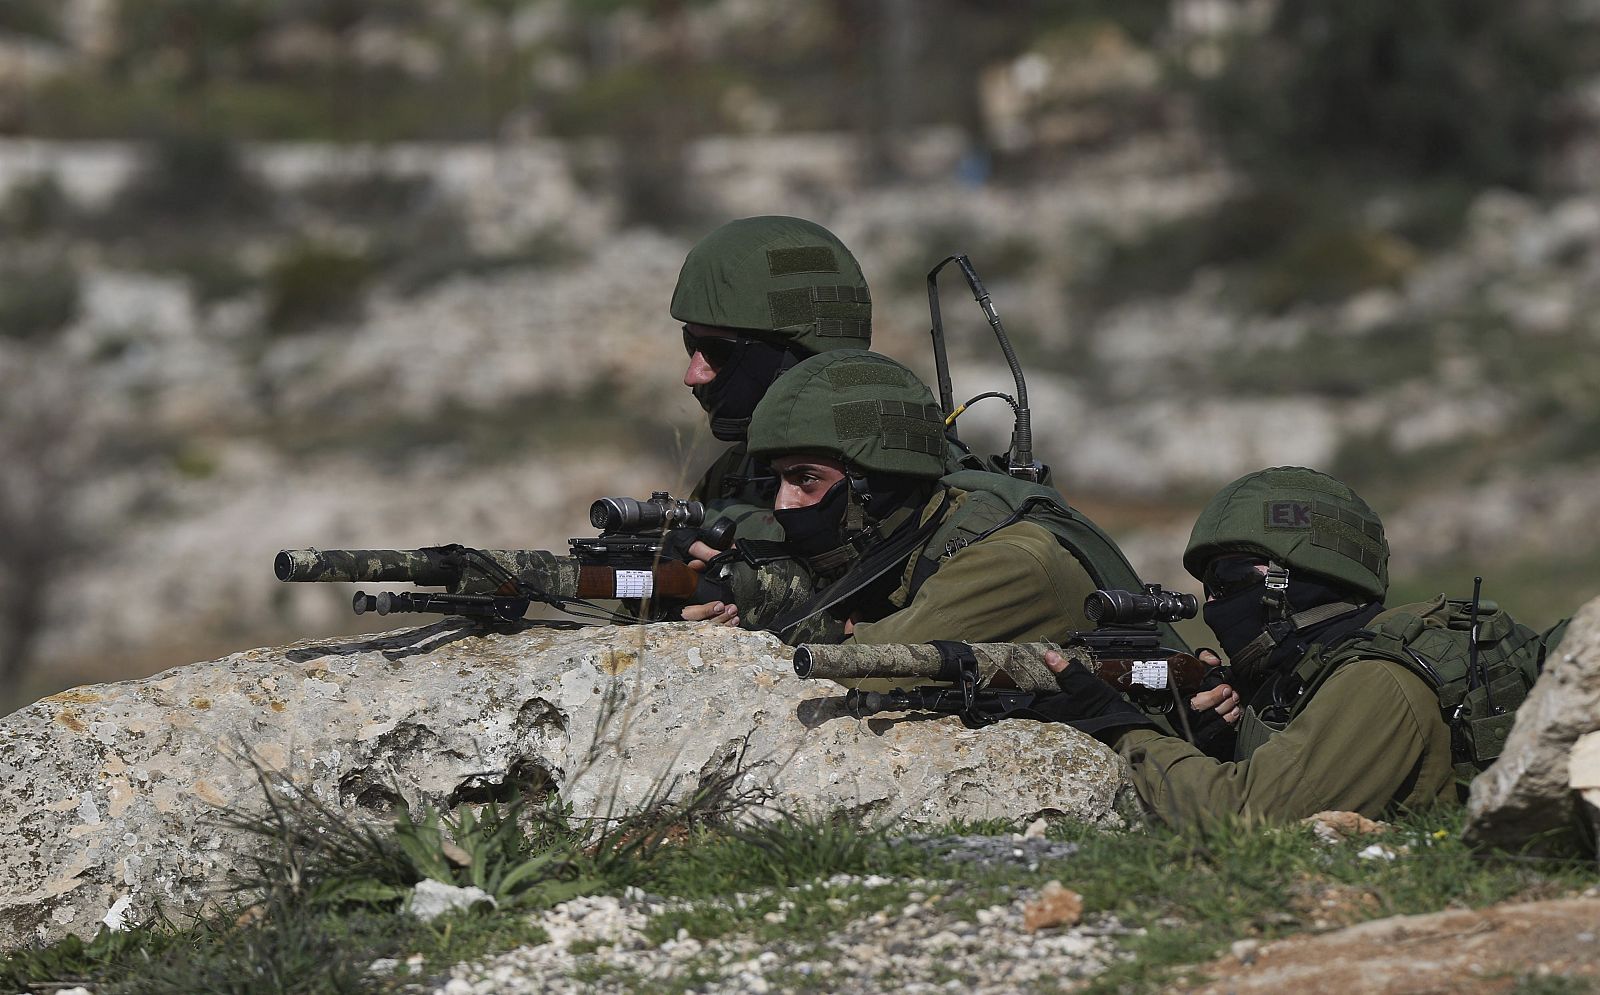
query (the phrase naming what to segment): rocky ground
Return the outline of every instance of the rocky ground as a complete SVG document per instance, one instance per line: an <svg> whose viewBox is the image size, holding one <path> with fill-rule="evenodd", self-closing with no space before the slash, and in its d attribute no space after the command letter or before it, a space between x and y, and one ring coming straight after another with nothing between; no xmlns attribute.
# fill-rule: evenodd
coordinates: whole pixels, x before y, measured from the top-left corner
<svg viewBox="0 0 1600 995"><path fill-rule="evenodd" d="M901 908L828 923L825 935L768 945L740 935L702 942L684 934L655 946L639 934L648 918L666 904L643 893L575 900L535 918L551 940L453 969L450 978L431 987L435 995L492 995L528 992L687 990L705 993L774 992L1009 992L1077 990L1122 957L1115 938L1143 934L1102 913L1080 922L1075 894L1066 917L1055 914L1062 892L1051 888L1019 892L1010 902L952 916L939 910L944 883L915 880L911 901ZM1268 942L1242 937L1222 959L1177 970L1178 981L1165 989L1221 995L1291 990L1318 993L1497 993L1546 984L1556 991L1589 992L1600 979L1600 887L1578 897L1384 918ZM816 887L888 884L870 879L819 883Z"/></svg>
<svg viewBox="0 0 1600 995"><path fill-rule="evenodd" d="M789 990L934 992L958 990L997 993L1070 984L1071 980L1095 976L1119 954L1111 937L1129 932L1108 915L1080 925L1081 900L1058 886L1018 893L1012 901L962 914L944 913L940 904L951 895L951 882L912 880L908 902L899 908L852 918L846 898L832 898L839 919L801 930L792 941L765 944L741 935L701 942L685 932L656 946L639 934L649 916L660 913L669 904L642 893L572 901L536 918L552 939L455 970L439 990L449 995L534 992L629 991L685 984L704 993L773 992ZM894 883L888 878L834 878L804 887L825 890L875 889ZM1027 860L1030 847L1018 842L1012 859ZM785 902L766 919L778 924L785 920ZM751 896L735 896L733 903L743 905Z"/></svg>

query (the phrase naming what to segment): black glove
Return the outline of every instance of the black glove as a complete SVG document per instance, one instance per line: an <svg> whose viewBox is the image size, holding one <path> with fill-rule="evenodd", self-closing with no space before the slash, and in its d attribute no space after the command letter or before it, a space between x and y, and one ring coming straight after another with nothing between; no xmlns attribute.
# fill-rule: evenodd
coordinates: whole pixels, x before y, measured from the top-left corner
<svg viewBox="0 0 1600 995"><path fill-rule="evenodd" d="M1192 743L1208 756L1226 762L1233 760L1237 731L1236 727L1226 722L1217 710L1195 711L1184 701L1182 707L1182 712L1171 720L1176 732ZM1209 691L1223 684L1233 684L1230 668L1223 666L1209 669L1201 685L1200 691Z"/></svg>
<svg viewBox="0 0 1600 995"><path fill-rule="evenodd" d="M1131 728L1150 728L1159 730L1159 725L1111 686L1093 675L1079 661L1074 661L1057 675L1061 693L1039 696L1030 707L1013 712L1014 716L1067 724L1108 744L1114 741L1118 734Z"/></svg>

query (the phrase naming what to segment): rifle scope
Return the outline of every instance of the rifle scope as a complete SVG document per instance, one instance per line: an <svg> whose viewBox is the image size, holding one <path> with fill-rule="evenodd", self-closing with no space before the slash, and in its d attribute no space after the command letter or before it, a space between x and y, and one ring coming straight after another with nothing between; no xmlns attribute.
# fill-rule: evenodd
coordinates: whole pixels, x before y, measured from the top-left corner
<svg viewBox="0 0 1600 995"><path fill-rule="evenodd" d="M596 500L590 507L590 524L605 533L621 533L638 534L657 533L683 528L697 528L703 524L705 517L705 507L701 502L676 499L664 491L655 491L649 499L643 501L627 497L606 497Z"/></svg>
<svg viewBox="0 0 1600 995"><path fill-rule="evenodd" d="M1086 617L1098 626L1137 625L1194 618L1199 612L1198 599L1193 595L1167 591L1158 584L1149 584L1140 592L1115 589L1097 590L1086 598L1084 608Z"/></svg>

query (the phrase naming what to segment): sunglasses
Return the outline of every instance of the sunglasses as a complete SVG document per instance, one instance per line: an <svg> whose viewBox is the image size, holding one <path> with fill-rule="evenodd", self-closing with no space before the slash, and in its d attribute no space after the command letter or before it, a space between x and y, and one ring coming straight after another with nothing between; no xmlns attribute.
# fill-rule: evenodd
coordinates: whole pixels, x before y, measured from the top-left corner
<svg viewBox="0 0 1600 995"><path fill-rule="evenodd" d="M1222 599L1264 582L1264 577L1256 570L1257 566L1265 565L1265 561L1250 557L1230 556L1212 560L1205 568L1201 578L1205 593L1209 599Z"/></svg>
<svg viewBox="0 0 1600 995"><path fill-rule="evenodd" d="M734 358L743 343L742 339L695 335L686 328L683 331L683 341L686 352L691 359L698 352L712 368L717 369L726 368Z"/></svg>

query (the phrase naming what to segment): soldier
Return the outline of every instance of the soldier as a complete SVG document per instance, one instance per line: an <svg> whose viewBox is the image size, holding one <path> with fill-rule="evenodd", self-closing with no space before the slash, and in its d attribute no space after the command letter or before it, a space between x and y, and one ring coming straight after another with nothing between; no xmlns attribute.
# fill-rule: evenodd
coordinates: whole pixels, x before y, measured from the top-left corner
<svg viewBox="0 0 1600 995"><path fill-rule="evenodd" d="M1205 619L1231 660L1235 684L1246 703L1232 762L1215 761L1184 741L1158 733L1147 719L1084 670L1052 653L1045 660L1063 681L1056 717L1093 733L1128 759L1140 797L1161 819L1177 826L1236 817L1252 821L1288 821L1329 809L1355 811L1370 817L1456 800L1451 733L1441 716L1439 697L1418 672L1433 673L1432 665L1415 652L1416 666L1403 665L1404 652L1368 652L1363 629L1384 611L1389 551L1378 516L1349 487L1322 473L1299 467L1277 467L1246 475L1214 496L1195 524L1182 562L1206 589Z"/></svg>
<svg viewBox="0 0 1600 995"><path fill-rule="evenodd" d="M854 256L830 231L812 222L790 217L770 216L741 219L724 224L699 241L684 260L669 310L683 325L683 340L690 359L683 379L707 413L714 437L734 444L706 470L690 496L715 511L739 517L771 508L775 482L768 471L751 459L744 444L751 415L769 386L783 372L809 356L839 348L868 348L871 336L871 301L867 284Z"/></svg>
<svg viewBox="0 0 1600 995"><path fill-rule="evenodd" d="M984 641L1058 640L1090 625L1083 613L1084 598L1098 587L1139 587L1137 575L1112 541L1050 488L980 469L948 472L944 418L929 390L909 369L885 357L861 350L839 350L809 358L780 377L756 407L749 431L749 454L770 464L780 479L774 515L783 532L782 542L739 541L740 552L751 563L799 560L808 581L765 603L738 605L747 626L772 629L791 642L921 643L935 640ZM706 617L703 606L693 606L684 617ZM1173 645L1183 645L1169 628L1166 634Z"/></svg>

